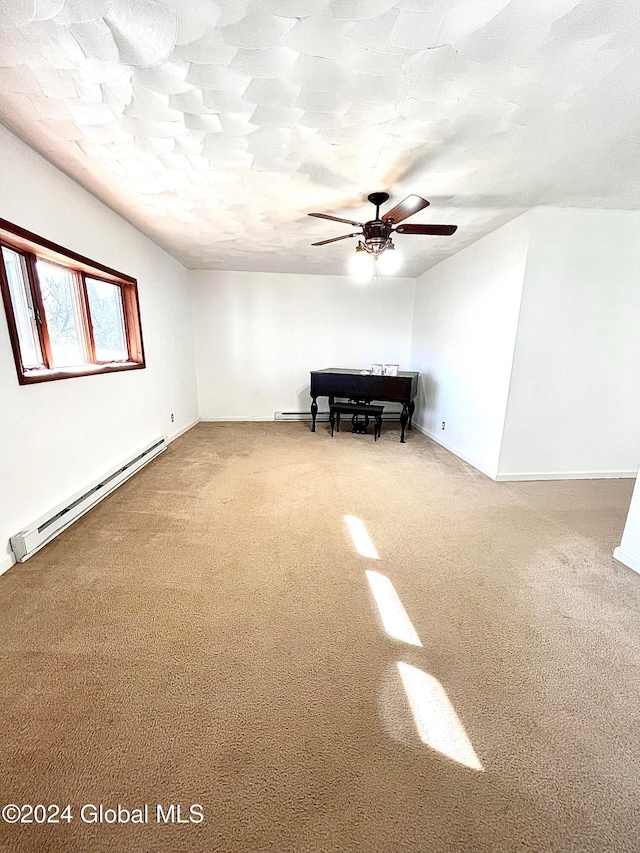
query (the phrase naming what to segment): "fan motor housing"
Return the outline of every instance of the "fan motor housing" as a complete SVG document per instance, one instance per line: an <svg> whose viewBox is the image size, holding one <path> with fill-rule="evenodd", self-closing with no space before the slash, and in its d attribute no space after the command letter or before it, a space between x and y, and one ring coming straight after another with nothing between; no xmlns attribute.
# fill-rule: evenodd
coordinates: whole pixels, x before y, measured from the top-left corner
<svg viewBox="0 0 640 853"><path fill-rule="evenodd" d="M390 223L386 223L380 220L372 220L365 223L363 227L363 234L365 239L365 243L373 249L378 250L382 249L387 243L391 234L392 226Z"/></svg>

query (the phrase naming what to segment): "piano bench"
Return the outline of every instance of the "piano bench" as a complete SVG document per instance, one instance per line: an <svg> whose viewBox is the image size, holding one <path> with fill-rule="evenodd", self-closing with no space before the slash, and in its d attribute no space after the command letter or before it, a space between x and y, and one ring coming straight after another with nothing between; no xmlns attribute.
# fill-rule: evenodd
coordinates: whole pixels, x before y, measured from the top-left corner
<svg viewBox="0 0 640 853"><path fill-rule="evenodd" d="M374 418L374 440L376 442L381 433L382 423L382 415L384 410L384 406L359 403L353 403L339 402L330 405L330 416L331 436L334 436L334 426L340 432L340 415L350 415L352 419L352 431L364 433L368 425L370 416ZM365 418L364 422L357 422L357 416L362 416ZM358 430L356 426L357 423L363 423L362 429Z"/></svg>

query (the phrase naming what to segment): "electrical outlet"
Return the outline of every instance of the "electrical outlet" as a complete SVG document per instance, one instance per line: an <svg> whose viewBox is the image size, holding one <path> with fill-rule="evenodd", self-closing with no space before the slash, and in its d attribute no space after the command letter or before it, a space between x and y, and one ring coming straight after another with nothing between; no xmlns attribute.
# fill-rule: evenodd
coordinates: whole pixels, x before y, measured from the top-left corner
<svg viewBox="0 0 640 853"><path fill-rule="evenodd" d="M171 413L171 421L173 424L174 420L174 415L175 414ZM443 427L444 429L444 426Z"/></svg>
<svg viewBox="0 0 640 853"><path fill-rule="evenodd" d="M442 421L441 428L443 430L445 430L445 421Z"/></svg>

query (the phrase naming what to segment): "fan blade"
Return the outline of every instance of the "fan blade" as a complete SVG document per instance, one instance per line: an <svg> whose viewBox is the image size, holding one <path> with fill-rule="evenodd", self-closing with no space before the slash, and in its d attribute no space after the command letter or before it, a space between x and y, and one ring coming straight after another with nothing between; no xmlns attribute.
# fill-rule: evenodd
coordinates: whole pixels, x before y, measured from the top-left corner
<svg viewBox="0 0 640 853"><path fill-rule="evenodd" d="M360 236L360 232L353 233L321 241L311 244L313 246L319 246L323 245L344 239L351 238L351 237Z"/></svg>
<svg viewBox="0 0 640 853"><path fill-rule="evenodd" d="M397 205L386 213L382 215L382 220L387 223L396 224L402 221L425 207L429 206L430 202L423 198L417 195L410 195Z"/></svg>
<svg viewBox="0 0 640 853"><path fill-rule="evenodd" d="M319 213L310 213L307 215L311 216L324 219L353 225L354 226L362 227L363 223L358 222L325 214Z"/></svg>
<svg viewBox="0 0 640 853"><path fill-rule="evenodd" d="M452 235L457 229L457 225L450 225L408 224L399 226L394 230L398 233L430 235L441 235L445 236Z"/></svg>

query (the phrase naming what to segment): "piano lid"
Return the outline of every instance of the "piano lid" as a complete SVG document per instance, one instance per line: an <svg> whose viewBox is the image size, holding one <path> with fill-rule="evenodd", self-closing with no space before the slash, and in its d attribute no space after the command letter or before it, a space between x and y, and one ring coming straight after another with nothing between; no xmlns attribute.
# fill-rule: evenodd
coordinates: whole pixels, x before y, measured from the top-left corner
<svg viewBox="0 0 640 853"><path fill-rule="evenodd" d="M362 369L340 368L328 368L324 369L312 371L310 373L347 375L353 375L357 376L366 375L372 375L370 369L360 368ZM397 375L400 377L410 377L419 376L418 372L399 371Z"/></svg>

